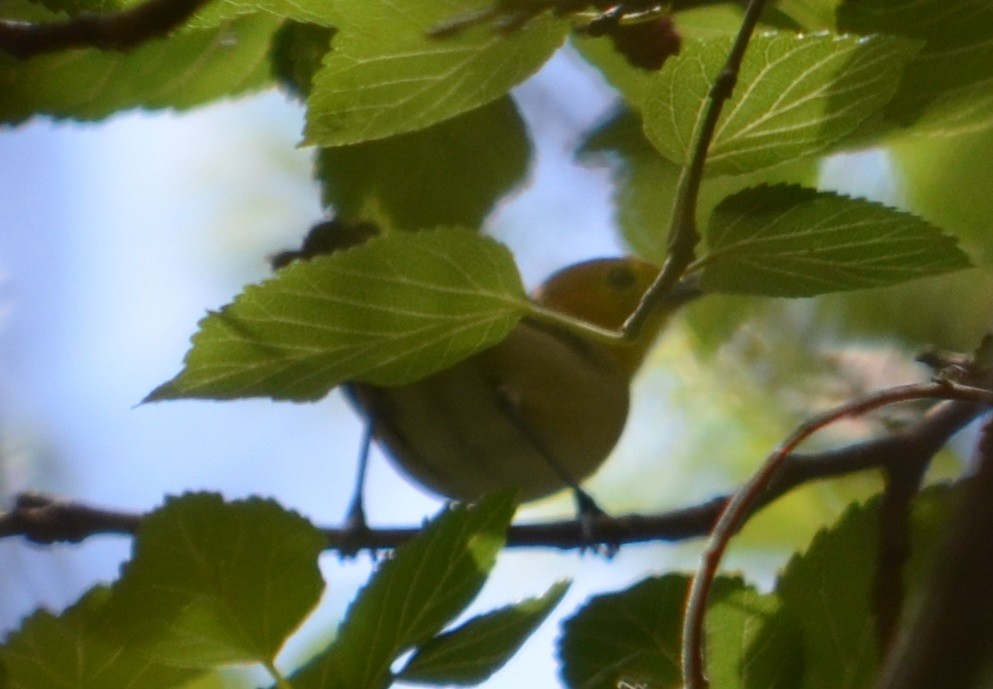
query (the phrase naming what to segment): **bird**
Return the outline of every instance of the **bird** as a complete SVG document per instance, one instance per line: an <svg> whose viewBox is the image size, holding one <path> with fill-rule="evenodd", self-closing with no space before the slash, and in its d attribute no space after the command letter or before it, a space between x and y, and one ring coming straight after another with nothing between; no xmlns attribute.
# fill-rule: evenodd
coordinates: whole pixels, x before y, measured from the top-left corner
<svg viewBox="0 0 993 689"><path fill-rule="evenodd" d="M579 485L605 462L622 434L629 411L631 382L672 311L700 294L694 287L679 285L650 316L634 340L598 341L545 320L524 317L502 341L443 370L406 384L391 387L351 381L344 386L347 397L367 422L368 434L346 523L354 532L366 529L362 494L370 439L374 439L400 472L431 493L456 501L473 502L488 493L513 487L520 502L529 502L566 489L573 491L581 518L604 513ZM659 267L633 256L583 260L555 272L530 295L539 308L556 312L607 330L619 332L659 273ZM329 250L316 228L301 252L283 252L278 264ZM321 231L346 238L343 228L332 223ZM370 228L362 226L348 246L365 240Z"/></svg>
<svg viewBox="0 0 993 689"><path fill-rule="evenodd" d="M345 387L349 398L368 422L371 435L400 472L434 494L457 501L472 502L488 493L507 488L516 489L518 501L529 502L566 489L572 489L585 533L588 519L605 513L579 485L605 462L623 433L629 411L631 382L669 314L676 306L698 295L695 289L681 289L673 293L662 308L652 314L641 335L630 342L604 343L547 323L525 318L501 342L444 370L408 384L389 387L354 382ZM609 330L620 330L660 271L656 266L634 257L592 259L574 264L551 275L531 296L537 305ZM349 516L350 523L364 524L359 486Z"/></svg>

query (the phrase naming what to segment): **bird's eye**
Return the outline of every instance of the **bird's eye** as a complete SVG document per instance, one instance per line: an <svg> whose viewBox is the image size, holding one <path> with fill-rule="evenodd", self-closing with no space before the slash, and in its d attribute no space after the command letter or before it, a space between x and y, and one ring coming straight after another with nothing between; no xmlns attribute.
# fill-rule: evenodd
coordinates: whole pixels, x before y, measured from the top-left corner
<svg viewBox="0 0 993 689"><path fill-rule="evenodd" d="M606 284L612 289L619 291L628 289L635 285L636 281L636 277L633 271L626 265L617 265L610 268L605 276Z"/></svg>

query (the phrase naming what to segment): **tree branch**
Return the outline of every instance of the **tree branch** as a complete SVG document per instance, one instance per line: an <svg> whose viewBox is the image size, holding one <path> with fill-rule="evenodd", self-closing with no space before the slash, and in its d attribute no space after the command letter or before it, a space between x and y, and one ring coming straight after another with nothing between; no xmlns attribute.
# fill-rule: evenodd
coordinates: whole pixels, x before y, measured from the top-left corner
<svg viewBox="0 0 993 689"><path fill-rule="evenodd" d="M911 526L910 522L913 500L919 491L927 469L938 449L921 445L903 453L894 453L884 467L886 475L886 485L880 505L879 524L878 563L874 578L872 596L878 646L881 656L885 657L892 643L903 608L904 600L903 568L911 554Z"/></svg>
<svg viewBox="0 0 993 689"><path fill-rule="evenodd" d="M914 452L919 448L939 448L955 433L977 416L986 407L964 402L947 402L934 405L920 421L886 436L827 452L791 455L758 501L753 511L806 483L883 467L895 457ZM18 497L13 508L0 514L0 538L21 537L36 543L78 542L97 534L135 535L142 520L141 514L107 510L37 494L25 494ZM593 525L595 542L606 544L686 540L703 536L710 532L731 496L722 495L697 505L676 509L655 515L630 515L596 520ZM511 526L508 536L508 547L539 547L569 549L588 547L590 543L575 520L520 525ZM354 533L345 528L324 528L329 550L341 552L358 549L376 550L394 548L419 534L419 528L372 528L357 541Z"/></svg>
<svg viewBox="0 0 993 689"><path fill-rule="evenodd" d="M993 554L993 450L993 422L987 421L980 440L977 473L963 484L963 493L950 521L944 540L934 559L934 571L923 601L901 642L884 667L878 689L973 689L981 684L977 681L983 670L990 668L990 650L993 646Z"/></svg>
<svg viewBox="0 0 993 689"><path fill-rule="evenodd" d="M117 12L99 13L85 12L65 21L36 24L12 21L0 21L0 49L20 59L26 59L37 55L77 48L94 48L105 50L127 51L151 39L164 36L182 24L210 0L148 0L142 4Z"/></svg>

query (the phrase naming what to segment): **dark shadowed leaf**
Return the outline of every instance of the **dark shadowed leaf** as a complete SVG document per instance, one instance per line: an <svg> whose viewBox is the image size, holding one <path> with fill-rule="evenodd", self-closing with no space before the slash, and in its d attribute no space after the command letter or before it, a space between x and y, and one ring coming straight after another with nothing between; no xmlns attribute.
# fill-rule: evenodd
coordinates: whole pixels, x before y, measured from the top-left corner
<svg viewBox="0 0 993 689"><path fill-rule="evenodd" d="M880 526L879 503L878 499L863 504L851 504L835 525L818 533L806 551L793 557L776 587L784 609L798 624L804 647L805 668L803 681L793 685L798 689L819 689L826 686L844 689L867 689L873 686L878 673L880 660L878 650L875 608L871 597L879 555L878 543ZM950 508L952 493L945 487L935 487L916 497L910 516L910 558L902 573L909 603L915 599L916 589L926 582L936 545L940 541Z"/></svg>
<svg viewBox="0 0 993 689"><path fill-rule="evenodd" d="M649 143L643 131L640 118L631 110L620 110L588 134L579 152L581 162L609 166L613 185L616 220L627 243L637 255L660 264L664 259L668 231L680 173L679 166L658 153ZM817 177L818 160L810 157L745 175L707 177L702 181L698 202L698 222L704 224L716 205L725 197L746 187L775 182L814 183Z"/></svg>
<svg viewBox="0 0 993 689"><path fill-rule="evenodd" d="M420 647L398 675L398 679L406 682L432 684L475 685L485 680L506 663L517 651L560 601L568 589L568 582L559 582L541 597L528 599L475 617L463 624L432 639Z"/></svg>
<svg viewBox="0 0 993 689"><path fill-rule="evenodd" d="M121 642L144 646L150 659L179 666L207 667L236 662L271 662L287 638L316 605L325 586L317 566L317 557L327 544L324 535L303 518L280 507L275 502L256 498L225 503L219 495L202 493L168 499L165 506L143 519L131 559L114 589L110 618Z"/></svg>
<svg viewBox="0 0 993 689"><path fill-rule="evenodd" d="M268 52L270 40L278 25L278 19L265 15L254 15L228 21L211 28L184 31L165 40L153 40L128 53L87 49L40 56L21 62L0 51L0 82L3 92L0 102L0 121L17 123L35 114L86 120L100 119L119 111L134 108L155 109L162 108L185 109L220 98L260 88L269 82Z"/></svg>
<svg viewBox="0 0 993 689"><path fill-rule="evenodd" d="M451 506L424 529L417 538L397 550L394 557L385 561L352 603L333 643L290 679L295 689L382 689L392 682L391 665L402 652L428 640L470 603L484 583L505 540L505 533L515 508L511 494L505 492L480 501L476 506Z"/></svg>
<svg viewBox="0 0 993 689"><path fill-rule="evenodd" d="M505 97L485 106L418 131L360 144L322 149L318 158L317 175L322 182L324 202L334 209L336 216L374 221L384 228L413 229L450 225L479 227L496 202L526 178L531 154L530 143L523 122L512 99Z"/></svg>
<svg viewBox="0 0 993 689"><path fill-rule="evenodd" d="M149 659L141 647L114 633L105 616L107 602L111 594L107 587L96 587L83 596L78 602L57 616L40 610L24 620L19 630L9 636L0 650L0 677L4 689L135 689L164 689L181 686L198 674L198 670L163 666Z"/></svg>
<svg viewBox="0 0 993 689"><path fill-rule="evenodd" d="M570 689L615 689L622 686L636 686L651 689L675 689L682 686L680 671L680 646L683 616L689 580L685 575L670 574L647 579L624 591L594 597L564 624L559 646L563 678ZM787 688L798 679L800 649L794 639L794 628L779 612L776 597L758 594L739 579L722 577L716 580L711 594L707 624L708 669L715 686L752 689Z"/></svg>
<svg viewBox="0 0 993 689"><path fill-rule="evenodd" d="M915 130L941 134L952 134L993 126L993 4L985 0L847 0L838 10L839 30L863 34L883 33L920 41L924 46L909 63L900 80L899 89L885 111L888 118L901 125L914 125Z"/></svg>

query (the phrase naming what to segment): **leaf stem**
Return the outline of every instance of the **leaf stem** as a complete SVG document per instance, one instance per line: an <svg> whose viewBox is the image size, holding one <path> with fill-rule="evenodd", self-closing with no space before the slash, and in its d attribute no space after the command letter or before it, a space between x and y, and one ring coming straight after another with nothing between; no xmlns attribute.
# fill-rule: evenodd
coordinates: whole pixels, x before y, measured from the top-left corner
<svg viewBox="0 0 993 689"><path fill-rule="evenodd" d="M612 329L603 328L582 319L576 318L562 312L546 308L532 302L528 306L527 317L535 321L576 334L584 339L607 345L615 345L634 344L636 340L625 336L624 334Z"/></svg>
<svg viewBox="0 0 993 689"><path fill-rule="evenodd" d="M767 0L749 0L740 28L725 64L711 88L706 109L694 133L692 154L688 165L682 168L669 226L666 258L659 276L645 294L636 310L624 324L622 332L626 339L637 340L649 317L664 300L669 291L678 283L687 267L695 259L695 249L700 240L696 219L699 190L703 177L707 155L724 105L733 92L745 53Z"/></svg>
<svg viewBox="0 0 993 689"><path fill-rule="evenodd" d="M708 595L723 555L731 539L741 526L755 504L772 481L786 458L805 440L814 433L843 418L861 415L886 405L920 399L964 399L989 405L993 403L993 391L940 381L935 383L905 385L878 392L850 402L813 417L801 425L771 453L751 479L737 491L726 505L717 522L702 556L700 566L691 584L684 620L682 644L682 668L685 689L705 689L709 686L704 673L703 630Z"/></svg>

